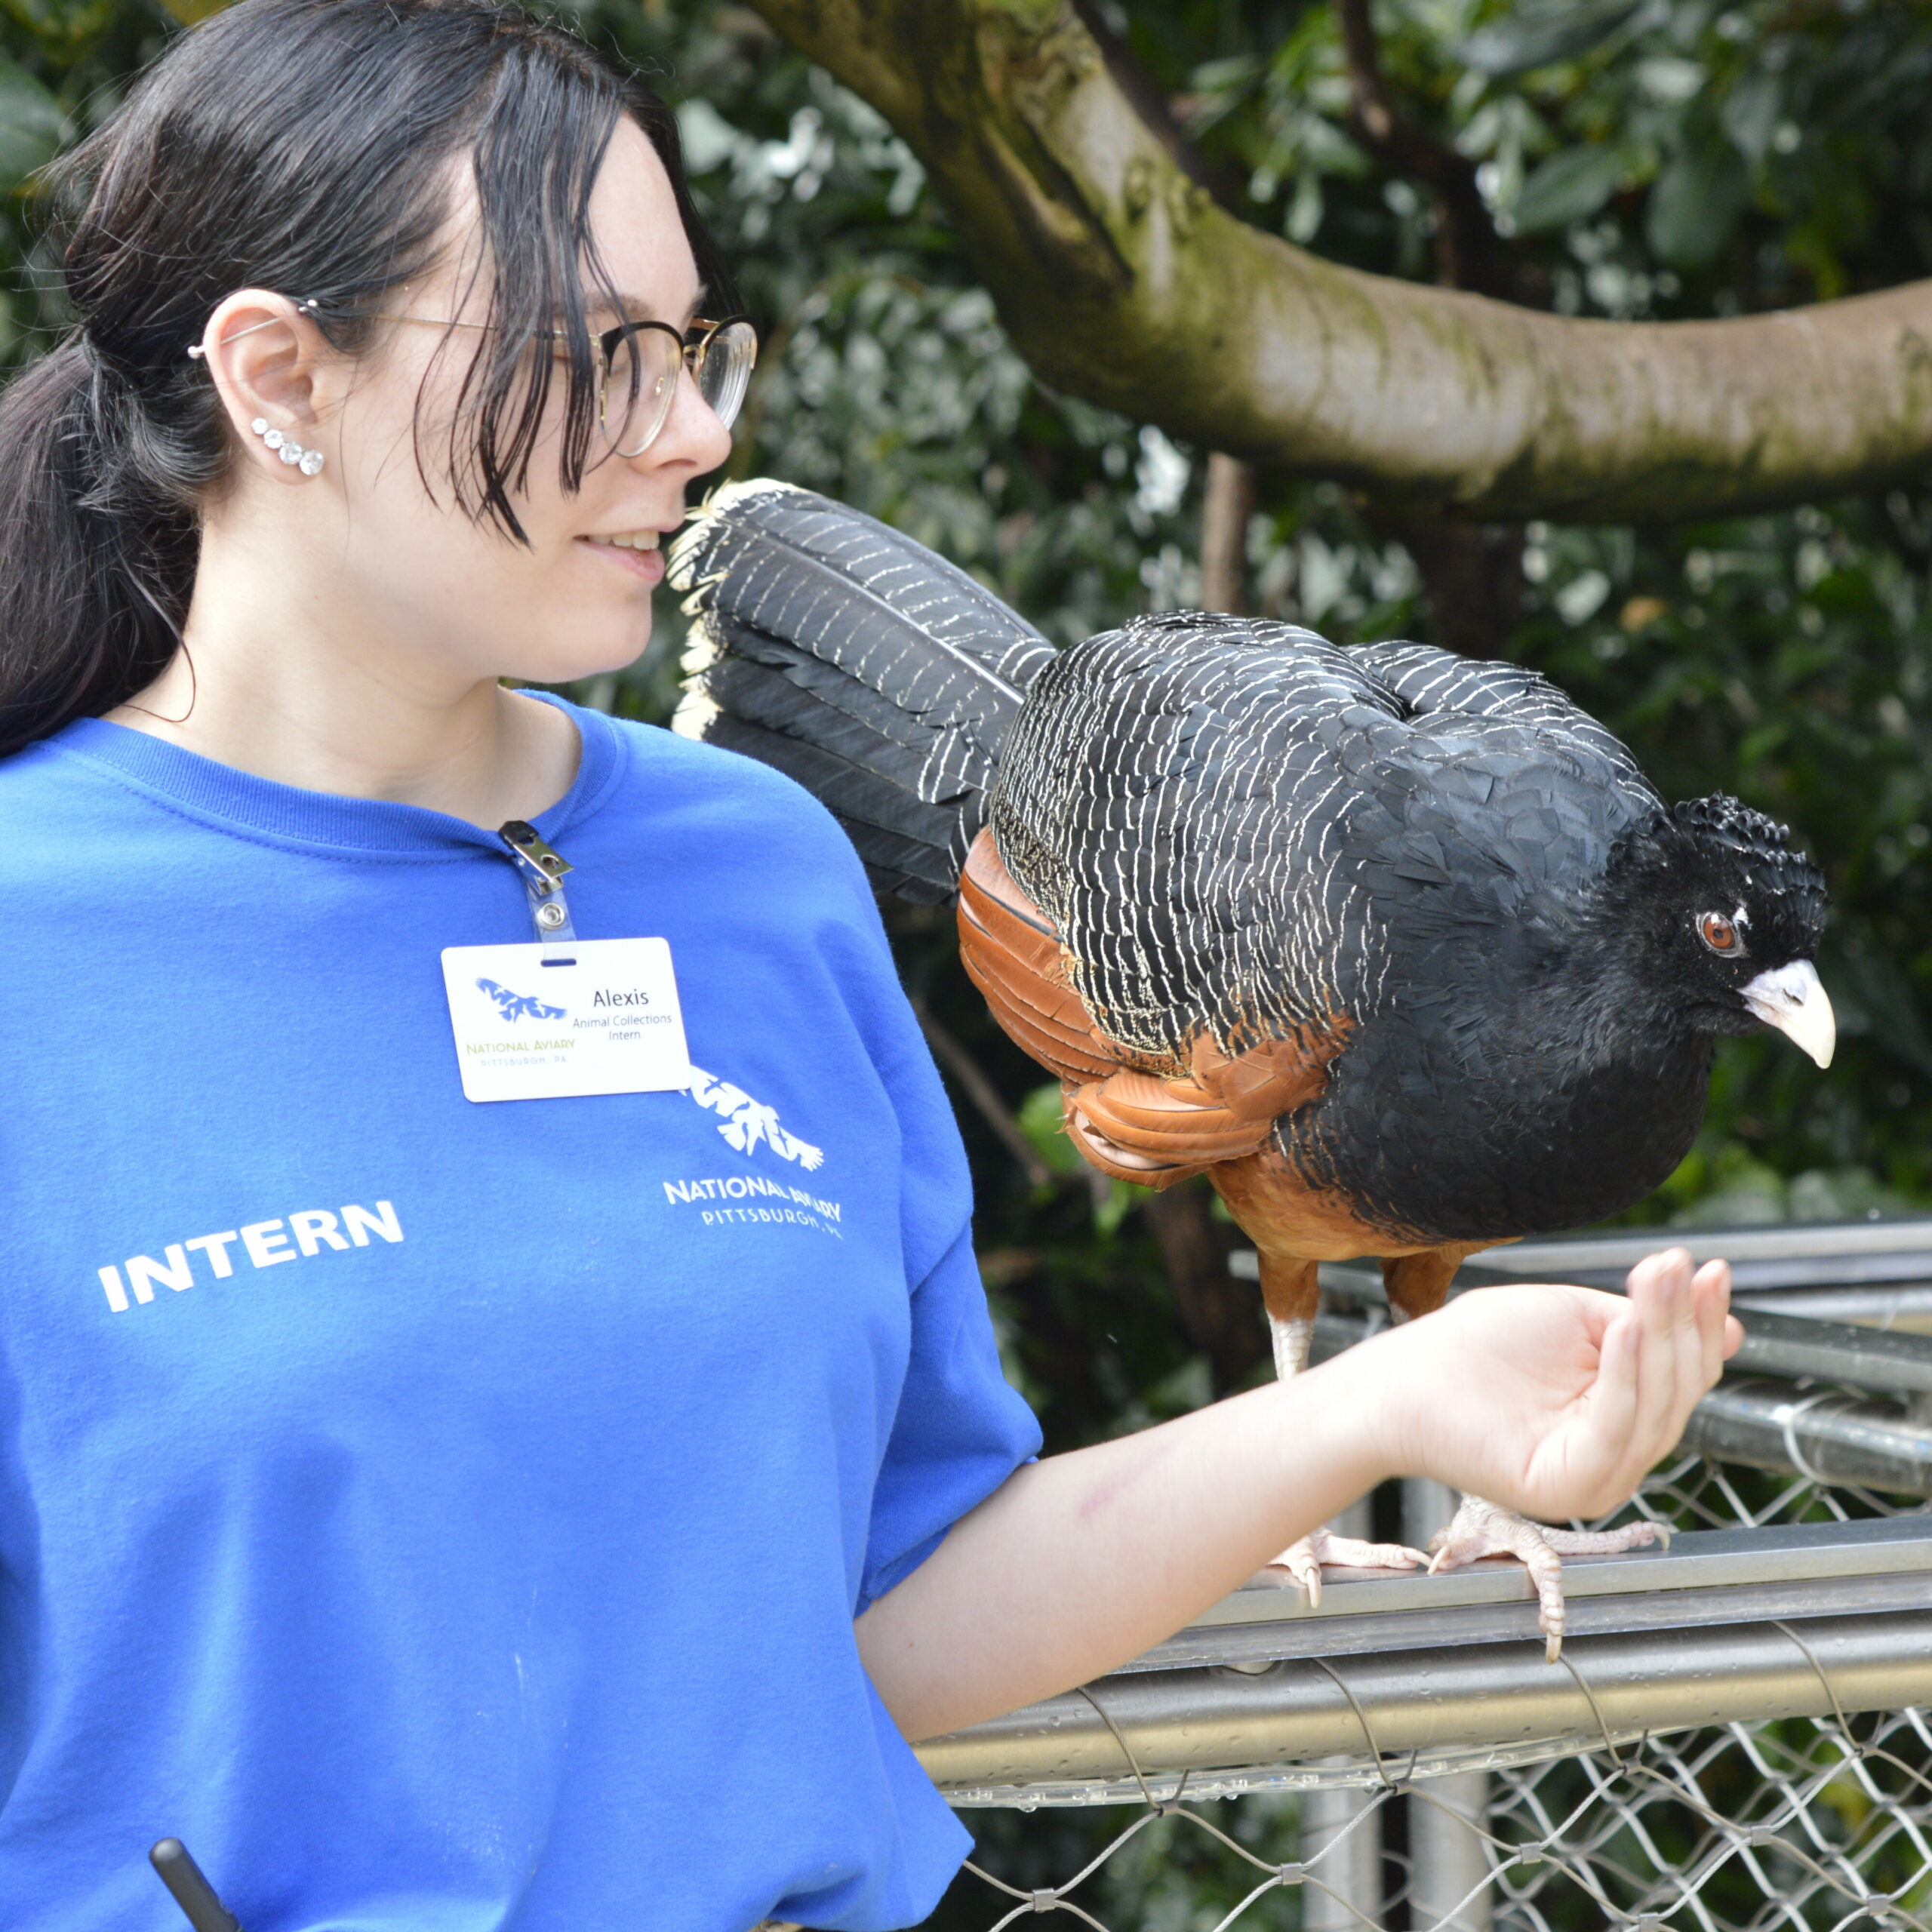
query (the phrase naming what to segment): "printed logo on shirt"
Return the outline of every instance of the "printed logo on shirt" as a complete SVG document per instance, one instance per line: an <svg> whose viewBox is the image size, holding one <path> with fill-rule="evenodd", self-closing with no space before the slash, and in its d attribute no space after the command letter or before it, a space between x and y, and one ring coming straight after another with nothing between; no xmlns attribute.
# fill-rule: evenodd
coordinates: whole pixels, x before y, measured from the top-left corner
<svg viewBox="0 0 1932 1932"><path fill-rule="evenodd" d="M812 1196L806 1189L753 1174L663 1182L667 1202L672 1205L711 1203L701 1209L701 1224L709 1226L741 1223L783 1223L808 1227L842 1239L838 1223L842 1217L841 1203ZM735 1201L746 1201L744 1207L728 1204Z"/></svg>
<svg viewBox="0 0 1932 1932"><path fill-rule="evenodd" d="M129 1291L137 1304L153 1302L157 1284L180 1293L195 1286L197 1277L188 1256L198 1253L213 1279L228 1278L236 1272L232 1250L238 1242L255 1269L368 1245L373 1235L388 1244L401 1243L405 1236L392 1202L379 1199L373 1209L349 1203L337 1211L313 1209L165 1245L161 1261L146 1254L130 1257L122 1266L104 1265L97 1272L111 1309L117 1313L130 1309Z"/></svg>
<svg viewBox="0 0 1932 1932"><path fill-rule="evenodd" d="M785 1161L795 1162L808 1171L814 1171L823 1163L823 1151L792 1135L782 1127L775 1109L758 1103L742 1090L693 1066L688 1095L698 1105L727 1117L718 1131L736 1150L748 1155L761 1144Z"/></svg>
<svg viewBox="0 0 1932 1932"><path fill-rule="evenodd" d="M526 1018L538 1020L555 1019L567 1016L565 1007L544 1003L531 995L520 995L488 978L478 978L475 986L497 1004L500 1017L508 1023Z"/></svg>
<svg viewBox="0 0 1932 1932"><path fill-rule="evenodd" d="M726 1177L715 1176L662 1182L668 1205L700 1204L701 1224L709 1226L743 1223L782 1223L808 1227L840 1239L841 1204L817 1197L803 1188L754 1172ZM783 1128L774 1109L758 1102L734 1085L693 1066L688 1095L697 1105L724 1117L717 1131L735 1150L749 1158L759 1148L810 1173L823 1166L823 1151Z"/></svg>

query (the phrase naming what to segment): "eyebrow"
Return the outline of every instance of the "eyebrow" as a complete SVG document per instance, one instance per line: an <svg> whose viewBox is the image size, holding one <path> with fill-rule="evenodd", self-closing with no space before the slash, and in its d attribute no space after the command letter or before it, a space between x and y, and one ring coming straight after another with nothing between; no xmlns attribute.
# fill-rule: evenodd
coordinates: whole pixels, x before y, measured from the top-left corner
<svg viewBox="0 0 1932 1932"><path fill-rule="evenodd" d="M586 311L592 313L611 312L629 317L649 318L654 315L654 304L641 297L620 291L614 300L601 294L586 291ZM679 321L681 326L687 327L703 312L710 291L701 283Z"/></svg>

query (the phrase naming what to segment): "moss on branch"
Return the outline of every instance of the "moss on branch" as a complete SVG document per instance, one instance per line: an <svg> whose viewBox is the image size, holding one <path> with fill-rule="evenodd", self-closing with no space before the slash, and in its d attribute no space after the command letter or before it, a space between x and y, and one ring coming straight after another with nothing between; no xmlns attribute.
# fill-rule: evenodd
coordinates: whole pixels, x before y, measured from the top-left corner
<svg viewBox="0 0 1932 1932"><path fill-rule="evenodd" d="M1020 349L1049 382L1208 448L1360 485L1392 504L1437 508L1469 519L1686 520L1881 487L1921 472L1932 455L1932 282L1772 315L1703 322L1623 324L1566 318L1328 263L1230 216L1183 172L1121 92L1070 0L752 0L767 21L884 113L918 154L951 211Z"/></svg>

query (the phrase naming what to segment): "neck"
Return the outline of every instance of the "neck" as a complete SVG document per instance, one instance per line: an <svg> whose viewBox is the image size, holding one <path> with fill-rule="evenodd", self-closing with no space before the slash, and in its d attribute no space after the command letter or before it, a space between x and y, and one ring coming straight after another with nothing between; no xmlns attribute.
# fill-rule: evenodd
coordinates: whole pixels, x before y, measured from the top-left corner
<svg viewBox="0 0 1932 1932"><path fill-rule="evenodd" d="M107 715L109 719L254 775L306 789L420 805L493 829L510 818L533 818L561 798L574 779L580 746L569 718L425 644L420 626L348 596L312 547L269 558L244 535L211 520L205 530L183 648L153 684Z"/></svg>

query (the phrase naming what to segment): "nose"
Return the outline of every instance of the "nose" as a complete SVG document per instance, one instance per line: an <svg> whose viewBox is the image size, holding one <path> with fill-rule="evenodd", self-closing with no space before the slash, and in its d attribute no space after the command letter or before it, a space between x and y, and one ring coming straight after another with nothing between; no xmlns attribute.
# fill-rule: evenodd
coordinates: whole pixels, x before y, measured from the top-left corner
<svg viewBox="0 0 1932 1932"><path fill-rule="evenodd" d="M643 469L682 466L694 477L719 467L728 460L733 445L731 432L707 404L688 368L681 371L671 411L657 437L633 461Z"/></svg>

